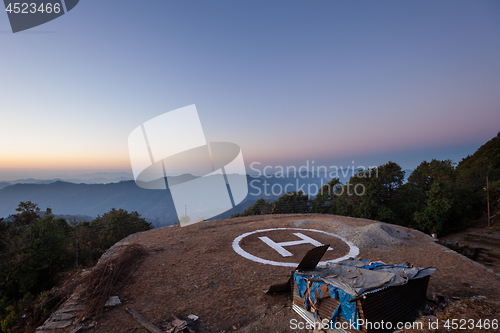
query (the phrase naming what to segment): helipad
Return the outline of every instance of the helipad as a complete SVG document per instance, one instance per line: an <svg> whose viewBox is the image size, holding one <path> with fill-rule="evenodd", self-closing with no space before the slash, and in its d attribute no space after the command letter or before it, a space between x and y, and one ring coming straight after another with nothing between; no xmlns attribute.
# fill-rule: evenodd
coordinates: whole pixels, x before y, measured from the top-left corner
<svg viewBox="0 0 500 333"><path fill-rule="evenodd" d="M324 231L314 229L292 228L272 228L270 229L261 229L245 233L237 237L233 241L232 246L235 251L242 256L250 260L261 263L278 266L292 267L296 267L299 263L283 261L270 260L259 257L255 254L249 253L250 249L244 250L240 244L243 239L248 236L261 233L263 236L258 237L262 242L268 246L270 251L274 251L281 255L284 258L294 255L288 250L294 246L305 244L310 244L314 246L324 245L312 237L304 234L306 232L311 232L329 236L335 241L339 240L346 244L349 248L348 254L334 259L320 262L319 265L324 265L329 262L333 263L347 259L351 257L356 257L359 253L359 248L350 242L338 235ZM291 240L278 242L267 236L264 236L264 233L272 231L282 231Z"/></svg>

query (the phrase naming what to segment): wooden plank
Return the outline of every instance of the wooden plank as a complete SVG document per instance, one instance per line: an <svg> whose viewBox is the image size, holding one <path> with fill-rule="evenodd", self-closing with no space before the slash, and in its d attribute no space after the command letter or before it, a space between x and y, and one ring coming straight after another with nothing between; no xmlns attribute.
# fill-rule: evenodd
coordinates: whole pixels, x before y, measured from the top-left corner
<svg viewBox="0 0 500 333"><path fill-rule="evenodd" d="M165 332L156 327L136 311L133 309L125 306L125 310L132 315L135 320L137 321L150 332L153 333L165 333Z"/></svg>

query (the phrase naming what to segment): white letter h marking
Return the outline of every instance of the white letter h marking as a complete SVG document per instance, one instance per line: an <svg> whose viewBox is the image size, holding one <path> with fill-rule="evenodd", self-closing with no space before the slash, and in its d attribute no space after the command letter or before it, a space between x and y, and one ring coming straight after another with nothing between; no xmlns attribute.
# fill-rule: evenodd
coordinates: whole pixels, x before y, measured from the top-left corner
<svg viewBox="0 0 500 333"><path fill-rule="evenodd" d="M286 246L305 244L311 244L315 246L322 246L323 244L301 233L295 233L293 234L303 240L276 243L268 237L258 237L260 239L279 253L284 257L289 257L294 255L283 247ZM333 250L329 246L328 250Z"/></svg>

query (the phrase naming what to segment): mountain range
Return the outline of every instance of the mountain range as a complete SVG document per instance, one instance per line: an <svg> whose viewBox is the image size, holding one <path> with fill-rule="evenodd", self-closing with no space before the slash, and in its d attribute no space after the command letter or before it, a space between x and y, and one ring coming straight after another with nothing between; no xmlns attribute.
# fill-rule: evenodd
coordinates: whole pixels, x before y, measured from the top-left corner
<svg viewBox="0 0 500 333"><path fill-rule="evenodd" d="M67 180L55 179L44 180L34 179L24 179L0 182L0 217L6 217L15 213L15 209L20 202L29 201L36 203L43 210L50 206L54 214L71 215L83 215L93 217L104 214L114 208L120 208L130 211L136 211L155 225L170 225L178 221L172 198L169 190L152 190L140 188L133 180L127 180L132 175L125 173L95 173L82 175L77 178ZM255 176L247 176L249 194L241 203L232 209L214 218L226 218L235 213L240 213L253 204L260 198L273 201L287 192L299 190L314 197L321 185L327 183L330 179L319 178L307 173L300 173L297 177ZM194 175L169 176L169 185L173 185L194 179ZM411 171L406 170L407 177ZM120 179L115 182L110 182L114 179ZM347 179L341 179L344 183Z"/></svg>
<svg viewBox="0 0 500 333"><path fill-rule="evenodd" d="M169 190L152 190L140 188L133 180L104 184L79 184L57 180L49 183L45 182L9 184L0 189L0 217L5 217L15 213L15 209L20 202L29 201L36 203L43 210L50 206L54 214L61 214L72 215L79 214L95 217L103 214L114 208L122 208L128 211L137 211L150 222L161 225L168 225L176 223L178 219L171 195ZM247 176L249 187L249 193L244 201L223 216L243 211L258 199L263 198L274 200L285 193L285 189L289 191L294 191L298 188L307 192L309 184L313 193L326 181L318 178L297 178L255 177ZM188 181L197 177L190 175L182 175L168 178L171 185Z"/></svg>

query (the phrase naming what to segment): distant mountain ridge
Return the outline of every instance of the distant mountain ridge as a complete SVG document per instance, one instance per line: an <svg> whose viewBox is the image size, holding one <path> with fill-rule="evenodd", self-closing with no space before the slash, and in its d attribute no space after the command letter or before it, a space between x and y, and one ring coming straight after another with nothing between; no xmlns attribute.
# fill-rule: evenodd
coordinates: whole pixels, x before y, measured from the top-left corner
<svg viewBox="0 0 500 333"><path fill-rule="evenodd" d="M15 213L15 209L21 201L33 201L43 210L50 206L54 214L63 215L74 215L79 214L93 217L104 214L113 208L138 212L149 221L161 225L168 225L176 223L178 219L171 195L169 190L151 190L141 188L132 180L106 184L77 184L58 180L44 184L14 184L0 189L0 217L5 217ZM242 212L258 199L263 198L273 201L287 192L301 190L307 193L309 185L312 191L317 191L325 181L318 178L299 178L253 177L247 176L249 187L249 193L243 202L221 216ZM189 174L169 177L170 186L197 178Z"/></svg>
<svg viewBox="0 0 500 333"><path fill-rule="evenodd" d="M133 174L126 172L97 172L95 173L83 174L73 177L65 177L63 176L55 178L49 179L34 179L36 178L19 179L11 181L7 181L0 179L0 189L4 188L4 187L16 184L48 184L53 183L57 181L69 182L78 184L82 183L87 184L98 184L115 183L128 180L133 180Z"/></svg>
<svg viewBox="0 0 500 333"><path fill-rule="evenodd" d="M113 208L122 208L129 211L137 211L150 222L161 225L168 225L176 223L178 219L170 192L166 190L152 190L140 188L133 180L124 180L110 183L110 179L132 176L126 173L92 173L78 176L71 181L56 179L43 180L30 178L13 181L0 182L0 217L5 217L15 213L15 209L21 201L31 201L37 204L43 211L48 207L52 208L54 214L71 216L79 214L91 218L104 214ZM316 191L331 179L325 178L319 178L310 172L301 172L296 178L275 175L247 176L249 193L242 203L215 218L226 218L233 214L242 212L260 198L272 201L283 195L287 191L301 190L305 193L314 196ZM198 178L190 174L183 174L176 176L168 176L168 182L171 186ZM106 180L106 182L91 183L96 180ZM350 173L346 179L341 179L343 183L351 177ZM409 176L412 170L404 170L408 171L405 176Z"/></svg>
<svg viewBox="0 0 500 333"><path fill-rule="evenodd" d="M6 187L0 190L0 216L5 217L14 213L20 201L31 201L37 204L43 210L50 206L54 214L63 215L74 215L79 214L93 217L104 214L114 208L121 208L131 211L137 211L150 220L158 219L167 225L177 220L175 211L169 191L151 190L146 190L137 186L134 181L126 181L108 184L76 184L67 182L58 181L48 184L17 184Z"/></svg>

